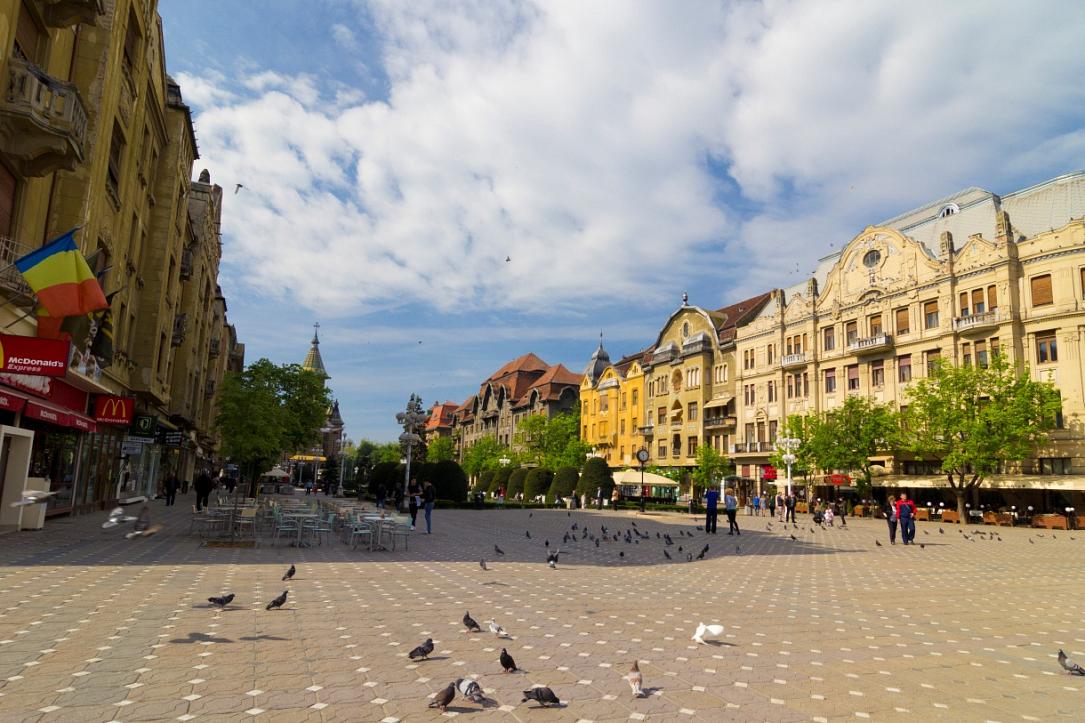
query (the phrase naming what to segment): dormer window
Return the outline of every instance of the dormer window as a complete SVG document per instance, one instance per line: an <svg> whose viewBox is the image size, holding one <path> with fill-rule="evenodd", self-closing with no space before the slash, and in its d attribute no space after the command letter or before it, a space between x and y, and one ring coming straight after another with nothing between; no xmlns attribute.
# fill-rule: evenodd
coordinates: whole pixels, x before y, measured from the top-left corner
<svg viewBox="0 0 1085 723"><path fill-rule="evenodd" d="M939 218L945 218L949 216L954 215L960 212L960 208L958 204L954 203L950 203L942 207L942 208L939 212Z"/></svg>
<svg viewBox="0 0 1085 723"><path fill-rule="evenodd" d="M684 339L689 337L689 323L684 321L682 329L682 335Z"/></svg>

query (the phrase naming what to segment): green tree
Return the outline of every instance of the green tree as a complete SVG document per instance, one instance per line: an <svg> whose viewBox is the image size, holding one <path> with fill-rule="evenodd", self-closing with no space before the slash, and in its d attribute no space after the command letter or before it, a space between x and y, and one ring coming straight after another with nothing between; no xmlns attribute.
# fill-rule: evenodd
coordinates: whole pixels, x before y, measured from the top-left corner
<svg viewBox="0 0 1085 723"><path fill-rule="evenodd" d="M455 456L453 442L450 437L438 437L428 444L426 451L426 461L433 462L449 461L454 460Z"/></svg>
<svg viewBox="0 0 1085 723"><path fill-rule="evenodd" d="M338 487L340 476L340 462L338 456L333 456L326 458L322 465L322 481L325 490L329 490L334 493Z"/></svg>
<svg viewBox="0 0 1085 723"><path fill-rule="evenodd" d="M385 462L390 462L398 464L403 457L399 442L388 442L378 446L374 452L374 459L376 463Z"/></svg>
<svg viewBox="0 0 1085 723"><path fill-rule="evenodd" d="M517 427L516 441L520 448L521 462L536 465L550 469L579 465L591 448L579 438L579 406L552 417L540 414L532 415L522 420Z"/></svg>
<svg viewBox="0 0 1085 723"><path fill-rule="evenodd" d="M1061 404L1060 394L1053 384L1031 380L1026 367L1018 372L1002 355L995 355L988 367L938 365L930 376L914 381L907 393L907 408L902 426L903 447L919 458L938 461L957 502L958 512L964 520L966 495L1007 462L1019 462L1033 453L1037 444L1046 440L1048 431L1054 427Z"/></svg>
<svg viewBox="0 0 1085 723"><path fill-rule="evenodd" d="M506 499L511 500L524 491L524 482L528 471L524 468L516 468L511 472L506 490Z"/></svg>
<svg viewBox="0 0 1085 723"><path fill-rule="evenodd" d="M509 480L514 468L507 466L503 466L494 470L493 479L489 487L489 492L496 495L503 487L506 491L508 488Z"/></svg>
<svg viewBox="0 0 1085 723"><path fill-rule="evenodd" d="M468 482L466 474L459 464L450 460L443 460L433 464L431 481L435 488L436 495L439 499L460 502L467 500Z"/></svg>
<svg viewBox="0 0 1085 723"><path fill-rule="evenodd" d="M462 465L464 470L470 478L475 478L484 469L496 469L501 466L499 460L504 457L508 457L508 449L493 437L483 437L464 451Z"/></svg>
<svg viewBox="0 0 1085 723"><path fill-rule="evenodd" d="M526 501L535 501L536 497L545 495L549 488L553 476L553 472L544 468L532 468L525 477L524 486L524 497Z"/></svg>
<svg viewBox="0 0 1085 723"><path fill-rule="evenodd" d="M696 457L696 465L693 470L691 476L694 488L692 493L694 497L698 496L697 490L705 490L710 487L718 486L719 482L729 467L728 459L717 451L709 444L698 446Z"/></svg>
<svg viewBox="0 0 1085 723"><path fill-rule="evenodd" d="M879 453L893 450L898 445L900 428L899 415L890 405L881 405L864 396L848 396L842 405L825 413L808 425L809 433L806 452L817 467L824 471L837 470L847 470L857 473L856 483L862 496L870 492L873 465L870 458Z"/></svg>
<svg viewBox="0 0 1085 723"><path fill-rule="evenodd" d="M546 501L548 505L553 504L559 497L563 498L568 496L575 491L579 478L579 473L576 467L570 466L566 466L558 469L555 474L548 491Z"/></svg>
<svg viewBox="0 0 1085 723"><path fill-rule="evenodd" d="M370 474L369 485L369 490L371 494L375 494L379 486L383 486L389 499L393 498L397 483L402 486L402 479L399 475L399 470L400 466L398 462L388 461L382 461L375 464Z"/></svg>
<svg viewBox="0 0 1085 723"><path fill-rule="evenodd" d="M792 466L792 476L808 474L816 466L810 451L810 442L815 434L815 428L819 421L815 415L790 415L782 426L779 432L779 437L786 437L800 440L799 444L792 452L796 458ZM777 445L770 457L770 463L779 470L786 470L787 465L783 458L784 450Z"/></svg>
<svg viewBox="0 0 1085 723"><path fill-rule="evenodd" d="M590 498L595 498L596 490L601 487L604 497L608 500L614 485L613 475L604 458L590 457L584 464L581 476L576 489L577 494L585 494Z"/></svg>

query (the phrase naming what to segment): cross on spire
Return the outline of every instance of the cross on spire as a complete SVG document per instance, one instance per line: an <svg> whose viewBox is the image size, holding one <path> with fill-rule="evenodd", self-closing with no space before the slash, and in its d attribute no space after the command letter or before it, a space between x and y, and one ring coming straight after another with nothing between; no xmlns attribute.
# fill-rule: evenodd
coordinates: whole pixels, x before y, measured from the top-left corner
<svg viewBox="0 0 1085 723"><path fill-rule="evenodd" d="M314 329L314 336L312 342L314 344L319 344L318 333L320 326L319 321L313 323Z"/></svg>

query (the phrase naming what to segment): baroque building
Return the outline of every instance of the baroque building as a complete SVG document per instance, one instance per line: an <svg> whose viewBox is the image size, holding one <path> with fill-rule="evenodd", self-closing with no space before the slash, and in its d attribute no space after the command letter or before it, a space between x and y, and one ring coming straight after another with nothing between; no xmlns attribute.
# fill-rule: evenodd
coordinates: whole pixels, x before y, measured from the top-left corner
<svg viewBox="0 0 1085 723"><path fill-rule="evenodd" d="M572 409L577 404L580 376L571 372L561 364L551 366L533 353L528 353L502 366L481 384L478 392L467 399L453 413L452 433L458 457L462 459L463 453L480 439L488 437L509 448L515 448L518 425L526 417L539 414L552 417Z"/></svg>
<svg viewBox="0 0 1085 723"><path fill-rule="evenodd" d="M823 258L811 279L773 293L771 300L737 335L737 435L729 450L741 476L762 479L775 441L789 415L816 413L839 406L848 395L865 395L880 403L906 406L908 385L941 358L955 365L986 365L993 354L1001 353L1036 378L1054 382L1062 394L1063 409L1050 440L1022 465L994 478L990 485L1007 489L1085 490L1085 397L1082 330L1085 326L1085 172L1078 171L1003 196L973 187L866 228L837 252ZM896 457L890 449L878 458L885 473L875 484L911 488L938 486L942 480L933 461Z"/></svg>
<svg viewBox="0 0 1085 723"><path fill-rule="evenodd" d="M592 446L595 453L605 459L609 466L634 465L636 450L646 446L644 420L644 373L642 363L645 352L640 352L624 357L613 365L601 341L583 374L580 385L581 423L581 439Z"/></svg>

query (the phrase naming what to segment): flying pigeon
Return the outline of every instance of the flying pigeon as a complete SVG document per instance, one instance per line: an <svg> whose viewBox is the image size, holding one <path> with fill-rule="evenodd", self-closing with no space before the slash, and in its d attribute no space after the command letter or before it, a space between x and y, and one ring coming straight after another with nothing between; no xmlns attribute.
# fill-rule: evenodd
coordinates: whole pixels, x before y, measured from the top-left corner
<svg viewBox="0 0 1085 723"><path fill-rule="evenodd" d="M551 569L555 569L559 558L560 550L552 552L548 552L546 557L547 559L547 563Z"/></svg>
<svg viewBox="0 0 1085 723"><path fill-rule="evenodd" d="M500 663L505 673L513 672L518 670L514 660L507 652L506 648L502 648L499 658Z"/></svg>
<svg viewBox="0 0 1085 723"><path fill-rule="evenodd" d="M284 605L287 599L288 592L284 590L282 594L274 599L266 605L266 610L271 610L274 608L279 608Z"/></svg>
<svg viewBox="0 0 1085 723"><path fill-rule="evenodd" d="M136 537L147 537L152 536L162 530L164 526L160 524L154 524L141 529L136 529L131 532L125 534L126 539L132 539Z"/></svg>
<svg viewBox="0 0 1085 723"><path fill-rule="evenodd" d="M494 550L497 555L499 555L503 556L505 554L495 543L494 548Z"/></svg>
<svg viewBox="0 0 1085 723"><path fill-rule="evenodd" d="M511 262L511 257L509 256L507 256L505 260L506 264L507 263Z"/></svg>
<svg viewBox="0 0 1085 723"><path fill-rule="evenodd" d="M479 564L481 569L484 571L488 570L486 563L484 559L480 559Z"/></svg>
<svg viewBox="0 0 1085 723"><path fill-rule="evenodd" d="M642 684L642 675L638 666L638 662L634 661L630 670L626 677L627 680L631 688L633 696L638 698L643 697Z"/></svg>
<svg viewBox="0 0 1085 723"><path fill-rule="evenodd" d="M45 503L49 497L58 494L55 491L27 490L23 491L21 499L11 503L11 507L19 507Z"/></svg>
<svg viewBox="0 0 1085 723"><path fill-rule="evenodd" d="M469 615L469 611L465 611L462 621L468 633L469 632L481 632L481 628L477 622Z"/></svg>
<svg viewBox="0 0 1085 723"><path fill-rule="evenodd" d="M521 702L525 702L529 700L534 700L538 702L541 707L548 707L551 705L559 705L560 701L550 688L543 686L537 686L531 689L523 691L523 697Z"/></svg>
<svg viewBox="0 0 1085 723"><path fill-rule="evenodd" d="M696 642L702 644L708 644L703 640L704 635L708 634L714 636L720 636L724 631L724 626L717 624L708 624L700 623L697 628L691 639Z"/></svg>
<svg viewBox="0 0 1085 723"><path fill-rule="evenodd" d="M236 596L232 593L219 597L209 597L208 601L221 609L230 604Z"/></svg>
<svg viewBox="0 0 1085 723"><path fill-rule="evenodd" d="M1085 668L1069 659L1067 657L1061 648L1058 653L1058 659L1060 666L1072 675L1080 675L1085 676Z"/></svg>
<svg viewBox="0 0 1085 723"><path fill-rule="evenodd" d="M507 637L508 635L506 631L492 619L487 621L489 630L497 637Z"/></svg>
<svg viewBox="0 0 1085 723"><path fill-rule="evenodd" d="M427 638L425 642L411 650L408 655L409 659L414 660L418 658L426 659L434 650L434 644L432 638Z"/></svg>
<svg viewBox="0 0 1085 723"><path fill-rule="evenodd" d="M109 529L115 527L123 522L130 522L135 521L137 517L129 515L125 515L122 507L116 507L111 511L107 520L102 525L102 529Z"/></svg>
<svg viewBox="0 0 1085 723"><path fill-rule="evenodd" d="M447 709L448 704L454 699L457 687L455 682L453 682L436 694L433 700L429 703L428 707L433 708L437 708L443 711Z"/></svg>
<svg viewBox="0 0 1085 723"><path fill-rule="evenodd" d="M239 183L235 183L235 194L236 196L240 189L244 188L243 184Z"/></svg>
<svg viewBox="0 0 1085 723"><path fill-rule="evenodd" d="M483 706L487 700L483 694L482 690L478 683L473 679L456 679L455 684L457 689L463 697Z"/></svg>
<svg viewBox="0 0 1085 723"><path fill-rule="evenodd" d="M292 579L296 573L296 569L293 563L283 576L281 581L287 581Z"/></svg>

